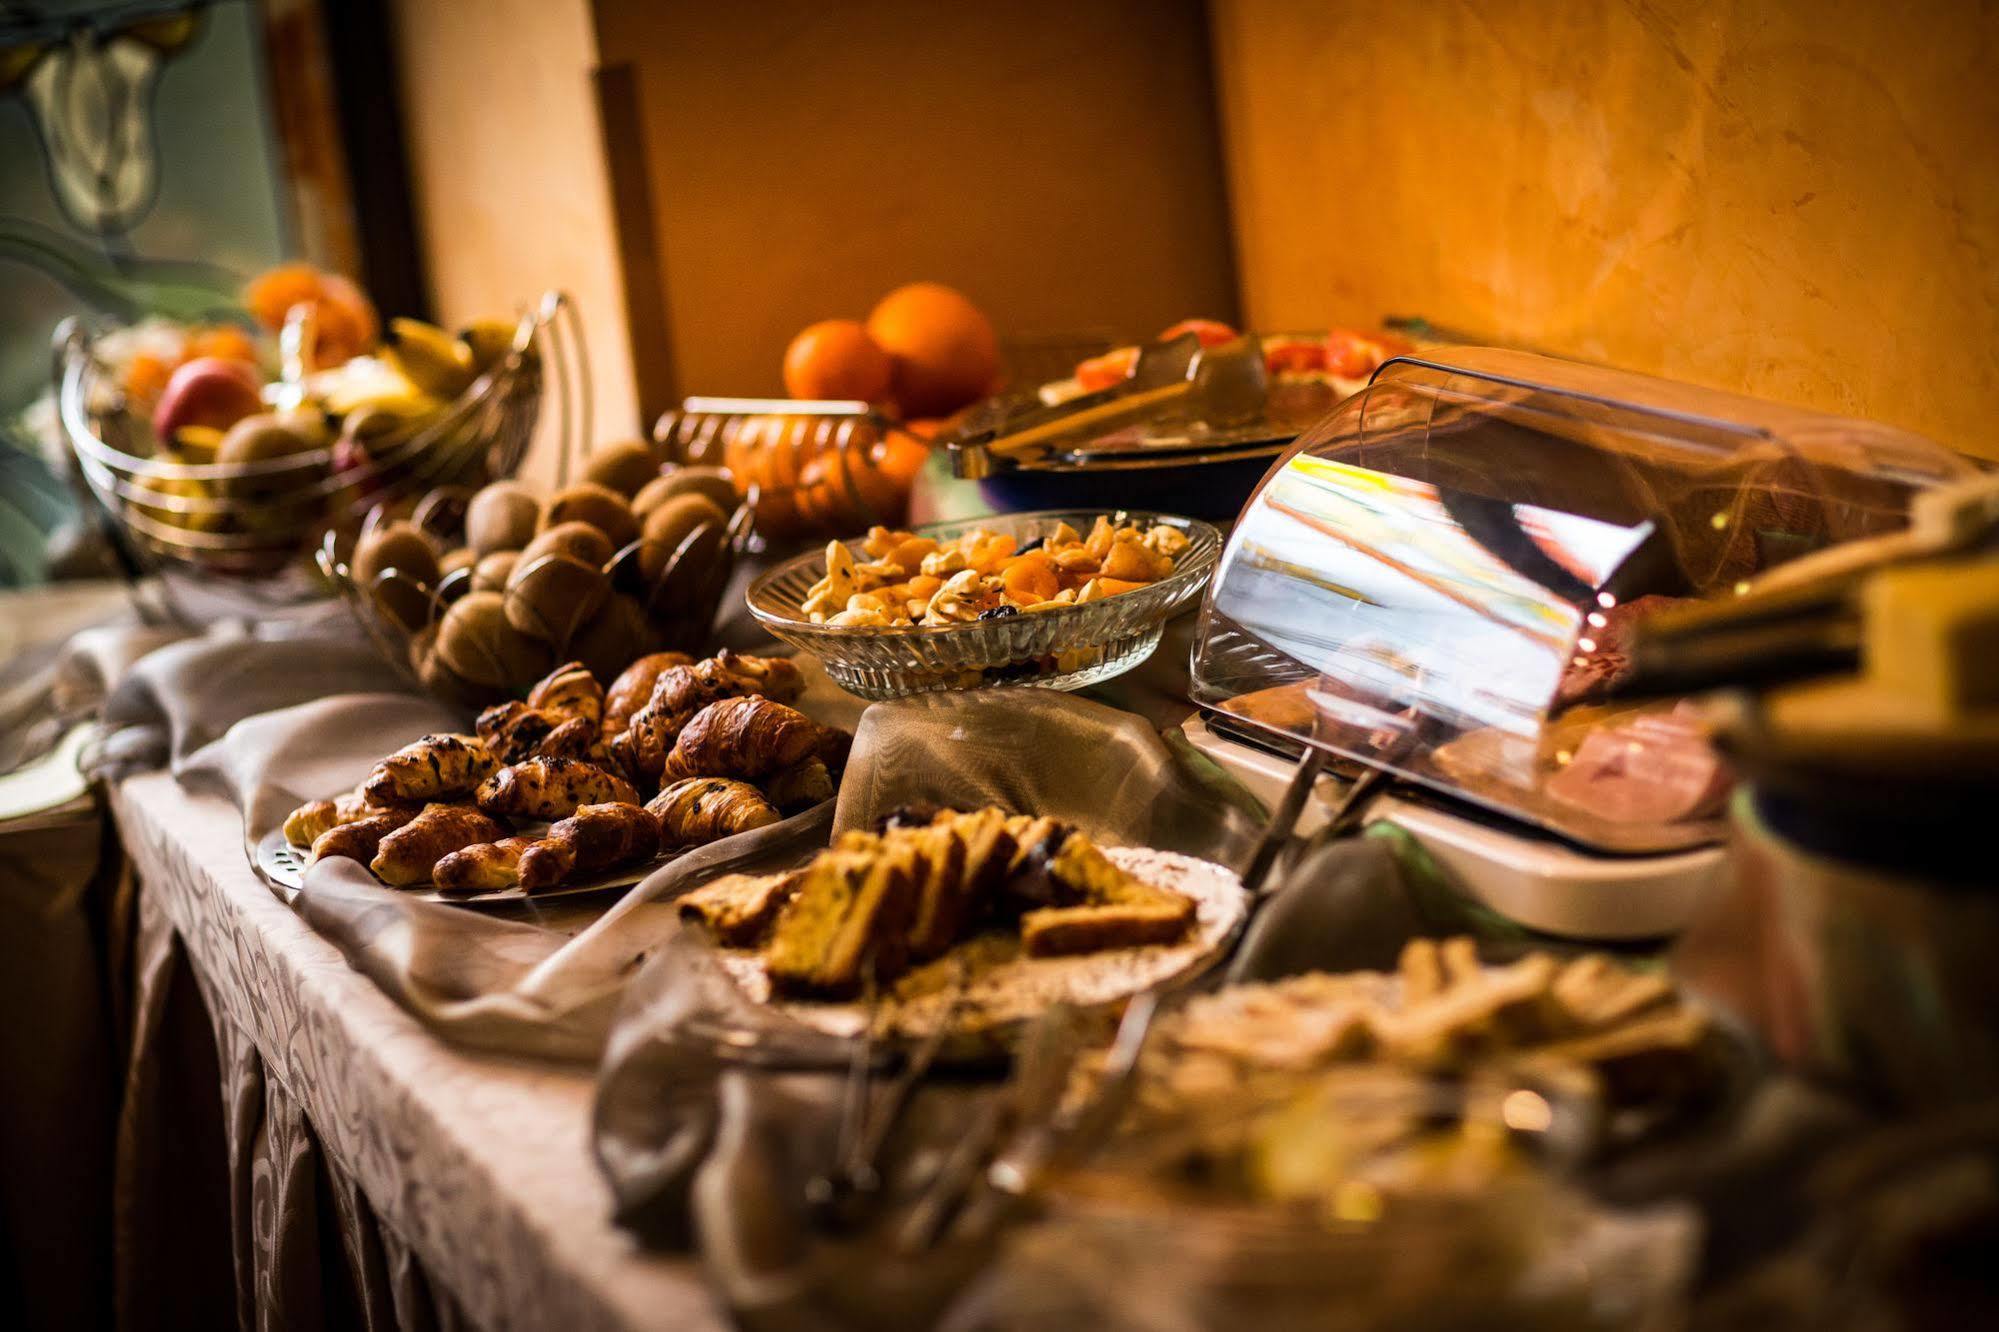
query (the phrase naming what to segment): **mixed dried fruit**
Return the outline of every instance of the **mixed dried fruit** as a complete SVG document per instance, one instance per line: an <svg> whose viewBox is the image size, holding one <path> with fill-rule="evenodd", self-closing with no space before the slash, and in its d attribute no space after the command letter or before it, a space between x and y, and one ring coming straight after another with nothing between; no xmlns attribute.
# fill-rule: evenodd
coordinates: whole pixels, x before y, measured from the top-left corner
<svg viewBox="0 0 1999 1332"><path fill-rule="evenodd" d="M1087 535L1062 522L1048 536L1022 544L1014 535L978 528L946 540L876 526L863 539L861 560L844 542L828 543L825 572L801 606L813 623L874 628L940 627L1020 614L1036 614L1128 592L1169 578L1190 542L1184 530L1168 524L1115 523L1100 514Z"/></svg>

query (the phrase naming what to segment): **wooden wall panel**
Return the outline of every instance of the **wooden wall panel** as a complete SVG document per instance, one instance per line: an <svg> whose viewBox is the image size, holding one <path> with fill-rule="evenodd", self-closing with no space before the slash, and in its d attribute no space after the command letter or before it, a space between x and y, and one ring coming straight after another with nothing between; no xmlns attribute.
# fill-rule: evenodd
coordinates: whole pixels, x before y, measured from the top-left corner
<svg viewBox="0 0 1999 1332"><path fill-rule="evenodd" d="M1999 453L1999 27L1999 6L1968 0L1889 5L1812 0L1442 0L1396 5L1277 0L1214 0L1214 44L1246 314L1266 328L1416 312L1488 337L1905 425L1966 451Z"/></svg>
<svg viewBox="0 0 1999 1332"><path fill-rule="evenodd" d="M783 348L795 330L820 317L863 316L882 292L904 281L935 278L963 288L1007 333L1150 332L1188 314L1233 315L1235 294L1204 6L1197 0L1019 0L978 6L902 0L830 5L817 0L716 4L597 0L598 47L605 66L630 62L638 93L674 382L684 392L775 392Z"/></svg>

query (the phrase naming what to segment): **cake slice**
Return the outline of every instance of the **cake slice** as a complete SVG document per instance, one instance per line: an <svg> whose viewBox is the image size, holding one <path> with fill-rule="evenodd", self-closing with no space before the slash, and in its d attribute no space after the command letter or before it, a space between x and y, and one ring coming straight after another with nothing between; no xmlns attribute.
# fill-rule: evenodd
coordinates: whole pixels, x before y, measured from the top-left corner
<svg viewBox="0 0 1999 1332"><path fill-rule="evenodd" d="M912 850L916 873L916 889L908 945L909 956L916 961L927 961L940 955L956 943L968 912L967 845L959 829L945 823L901 835Z"/></svg>
<svg viewBox="0 0 1999 1332"><path fill-rule="evenodd" d="M723 946L738 947L750 945L765 934L805 875L803 870L761 875L729 874L680 897L676 905L681 918L703 923Z"/></svg>
<svg viewBox="0 0 1999 1332"><path fill-rule="evenodd" d="M1071 831L1046 866L1047 876L1075 898L1078 904L1030 909L1021 919L1022 948L1029 956L1048 956L1180 941L1186 934L1196 915L1193 900L1182 894L1145 883L1117 867L1083 835Z"/></svg>
<svg viewBox="0 0 1999 1332"><path fill-rule="evenodd" d="M765 967L775 989L833 997L850 996L861 987L864 966L883 979L899 974L906 960L917 882L915 856L908 847L888 844L873 853L838 851L823 854L810 867L779 916L765 952Z"/></svg>

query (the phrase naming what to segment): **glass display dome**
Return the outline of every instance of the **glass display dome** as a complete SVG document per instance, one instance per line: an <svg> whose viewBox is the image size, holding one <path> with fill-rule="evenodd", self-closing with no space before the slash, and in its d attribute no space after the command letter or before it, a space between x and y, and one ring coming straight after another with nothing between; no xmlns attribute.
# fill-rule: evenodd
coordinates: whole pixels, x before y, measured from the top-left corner
<svg viewBox="0 0 1999 1332"><path fill-rule="evenodd" d="M1511 351L1463 349L1396 359L1274 462L1235 525L1205 598L1191 662L1194 701L1268 736L1379 767L1597 850L1645 854L1715 841L1729 778L1692 715L1669 704L1637 710L1594 701L1622 673L1631 624L1689 599L1739 595L1761 572L1820 548L1902 529L1915 492L1974 472L1972 463L1908 432L1612 370Z"/></svg>

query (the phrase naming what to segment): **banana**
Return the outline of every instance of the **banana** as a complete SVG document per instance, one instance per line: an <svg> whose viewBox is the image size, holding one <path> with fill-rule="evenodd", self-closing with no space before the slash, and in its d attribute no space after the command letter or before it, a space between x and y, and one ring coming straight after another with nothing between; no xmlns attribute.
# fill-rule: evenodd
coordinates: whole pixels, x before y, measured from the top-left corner
<svg viewBox="0 0 1999 1332"><path fill-rule="evenodd" d="M398 364L391 364L385 353L382 357L362 356L353 358L336 368L314 374L307 382L307 392L327 414L343 417L366 408L378 408L412 420L438 412L444 403L412 382Z"/></svg>
<svg viewBox="0 0 1999 1332"><path fill-rule="evenodd" d="M226 432L212 427L194 425L181 426L175 432L170 451L174 456L171 460L190 463L211 463L215 461L216 453Z"/></svg>
<svg viewBox="0 0 1999 1332"><path fill-rule="evenodd" d="M397 318L390 321L390 337L381 355L418 389L438 398L448 400L456 397L470 385L474 376L474 358L470 347L434 325L408 318Z"/></svg>
<svg viewBox="0 0 1999 1332"><path fill-rule="evenodd" d="M459 339L469 353L475 374L483 375L502 362L511 350L517 329L517 322L498 319L479 319L460 330Z"/></svg>

